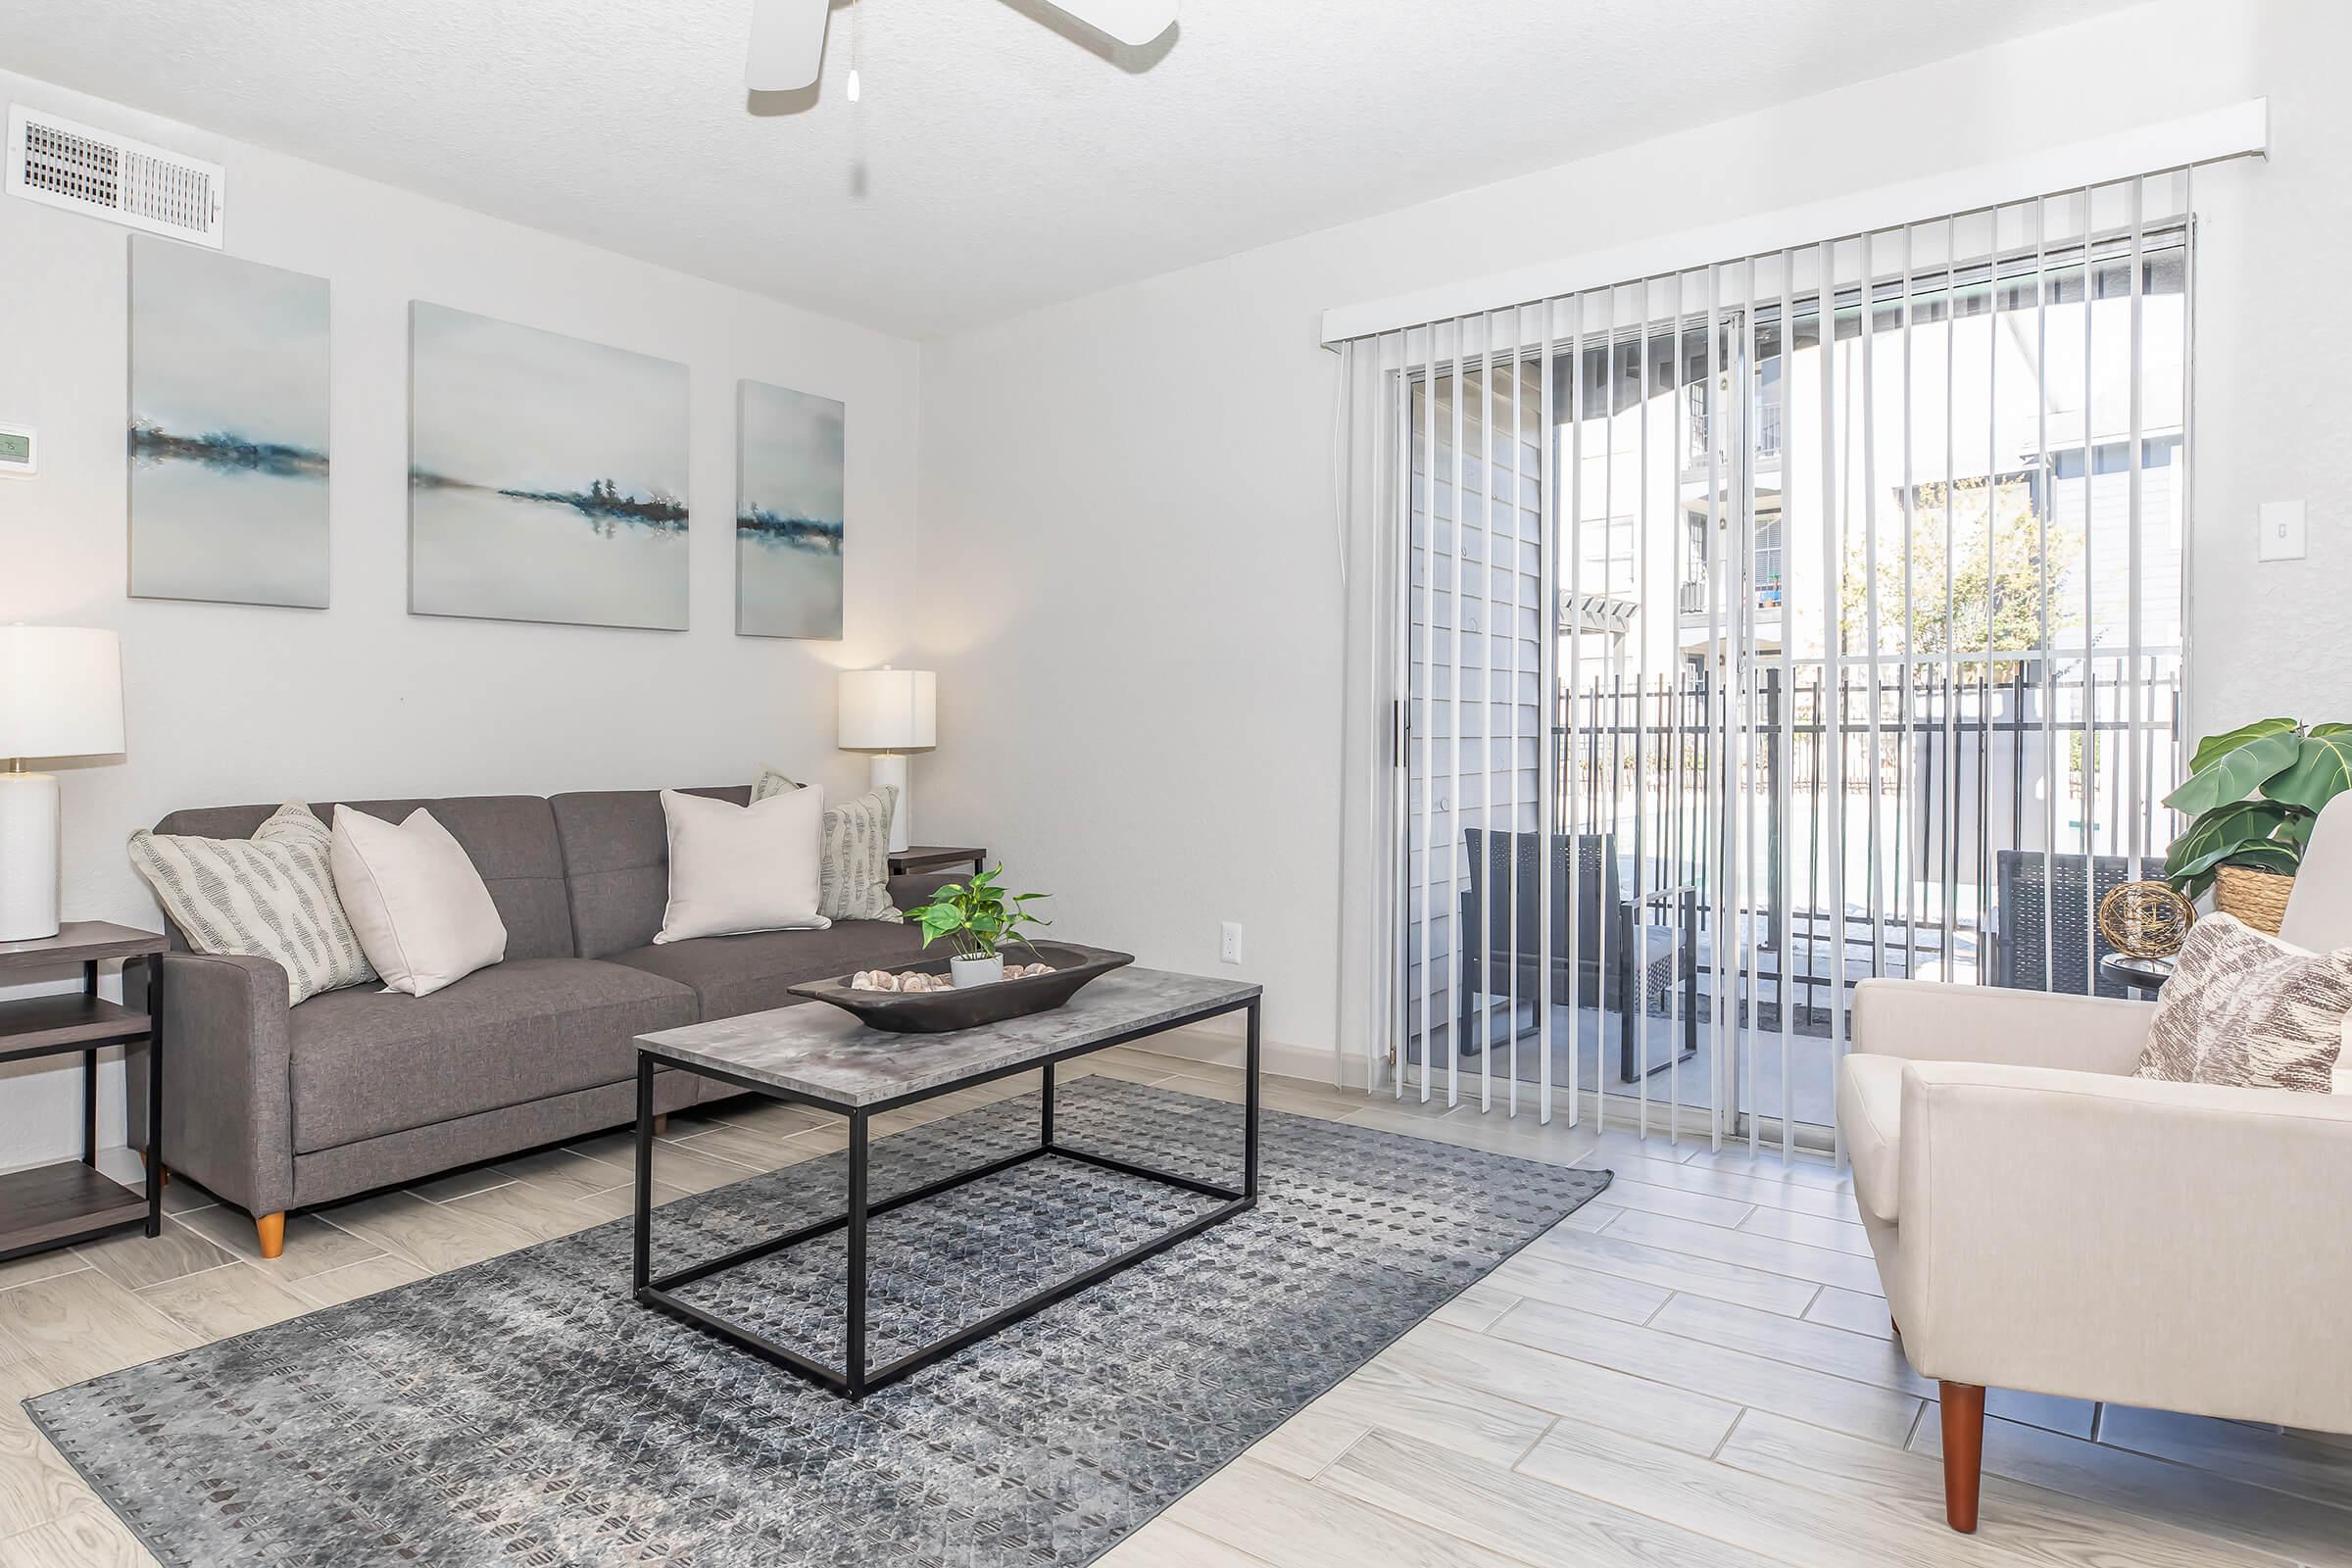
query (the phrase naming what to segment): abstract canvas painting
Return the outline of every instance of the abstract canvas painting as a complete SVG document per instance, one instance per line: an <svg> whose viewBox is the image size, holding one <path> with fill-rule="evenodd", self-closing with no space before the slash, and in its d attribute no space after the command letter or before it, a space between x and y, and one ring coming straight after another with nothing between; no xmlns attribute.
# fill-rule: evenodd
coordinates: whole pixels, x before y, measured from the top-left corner
<svg viewBox="0 0 2352 1568"><path fill-rule="evenodd" d="M417 301L412 308L411 511L411 603L415 613L624 627L685 629L688 623L688 371L671 362Z"/></svg>
<svg viewBox="0 0 2352 1568"><path fill-rule="evenodd" d="M129 594L137 597L321 608L328 604L329 285L323 279L230 258L165 239L134 236L129 245Z"/></svg>
<svg viewBox="0 0 2352 1568"><path fill-rule="evenodd" d="M845 407L838 401L749 380L739 382L739 465L737 510L737 632L744 635L826 639L842 637L845 441Z"/></svg>

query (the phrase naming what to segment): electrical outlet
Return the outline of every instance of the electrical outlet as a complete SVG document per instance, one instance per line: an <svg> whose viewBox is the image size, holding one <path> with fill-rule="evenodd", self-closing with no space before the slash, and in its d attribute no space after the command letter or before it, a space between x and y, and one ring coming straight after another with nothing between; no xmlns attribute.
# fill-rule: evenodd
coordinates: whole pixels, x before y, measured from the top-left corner
<svg viewBox="0 0 2352 1568"><path fill-rule="evenodd" d="M2263 503L2260 508L2258 561L2271 562L2305 559L2307 553L2305 505L2302 500Z"/></svg>
<svg viewBox="0 0 2352 1568"><path fill-rule="evenodd" d="M1240 964L1243 959L1243 926L1237 921L1224 921L1221 926L1220 957L1225 963Z"/></svg>

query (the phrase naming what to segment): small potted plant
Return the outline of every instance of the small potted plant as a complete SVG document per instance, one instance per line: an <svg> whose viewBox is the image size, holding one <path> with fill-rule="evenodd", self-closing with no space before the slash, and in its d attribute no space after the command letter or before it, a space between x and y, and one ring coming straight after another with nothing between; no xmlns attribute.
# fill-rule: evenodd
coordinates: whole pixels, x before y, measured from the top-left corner
<svg viewBox="0 0 2352 1568"><path fill-rule="evenodd" d="M2190 900L2212 888L2217 908L2275 935L2311 830L2320 810L2352 782L2352 724L2303 723L2280 717L2260 720L2200 742L2192 758L2192 776L2165 800L2166 805L2194 818L2169 849L2164 878Z"/></svg>
<svg viewBox="0 0 2352 1568"><path fill-rule="evenodd" d="M956 950L950 965L956 987L989 984L1004 978L1003 946L1011 942L1027 945L1019 930L1024 925L1044 927L1052 922L1026 911L1025 905L1048 895L1033 893L1005 893L999 884L1001 867L980 872L964 883L949 883L935 890L929 903L906 912L922 928L925 949L937 938L948 937Z"/></svg>

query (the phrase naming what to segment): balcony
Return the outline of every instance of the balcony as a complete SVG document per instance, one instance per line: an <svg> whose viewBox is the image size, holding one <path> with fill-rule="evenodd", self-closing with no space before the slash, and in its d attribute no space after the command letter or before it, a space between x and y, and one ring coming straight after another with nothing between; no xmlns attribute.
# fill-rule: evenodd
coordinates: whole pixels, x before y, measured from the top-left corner
<svg viewBox="0 0 2352 1568"><path fill-rule="evenodd" d="M1688 439L1682 462L1681 476L1685 483L1705 481L1710 469L1712 423L1705 406L1691 406L1686 419ZM1782 412L1777 400L1758 399L1751 430L1756 444L1751 458L1758 470L1778 470L1782 449ZM1735 430L1729 438L1736 443L1739 437ZM1726 453L1727 463L1734 454Z"/></svg>
<svg viewBox="0 0 2352 1568"><path fill-rule="evenodd" d="M1678 618L1683 620L1703 619L1710 613L1710 581L1704 573L1681 583L1677 591ZM1754 608L1761 611L1779 611L1783 602L1782 582L1777 568L1760 576L1755 588Z"/></svg>

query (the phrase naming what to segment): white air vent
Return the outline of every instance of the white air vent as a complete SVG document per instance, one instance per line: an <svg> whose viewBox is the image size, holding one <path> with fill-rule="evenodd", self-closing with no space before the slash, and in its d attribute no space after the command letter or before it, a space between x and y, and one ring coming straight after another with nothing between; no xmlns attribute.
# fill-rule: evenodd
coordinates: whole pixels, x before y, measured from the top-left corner
<svg viewBox="0 0 2352 1568"><path fill-rule="evenodd" d="M6 185L10 194L214 248L220 248L224 203L223 170L216 166L17 106L11 108Z"/></svg>

